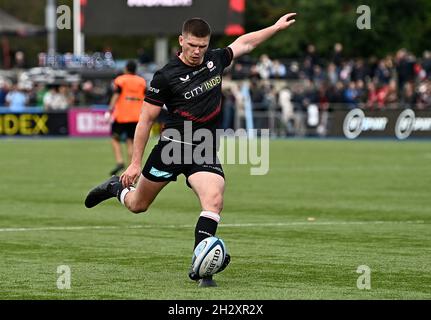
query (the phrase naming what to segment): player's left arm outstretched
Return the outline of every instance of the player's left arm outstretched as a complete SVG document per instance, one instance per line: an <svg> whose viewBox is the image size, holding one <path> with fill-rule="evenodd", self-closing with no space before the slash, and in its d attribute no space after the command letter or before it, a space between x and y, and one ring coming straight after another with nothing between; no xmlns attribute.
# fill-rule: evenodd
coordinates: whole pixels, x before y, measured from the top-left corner
<svg viewBox="0 0 431 320"><path fill-rule="evenodd" d="M271 26L257 31L248 33L241 36L236 39L233 43L229 45L233 52L233 57L236 58L242 55L250 52L260 44L271 37L279 31L286 29L290 26L297 20L294 19L297 13L288 13L280 18L278 21Z"/></svg>

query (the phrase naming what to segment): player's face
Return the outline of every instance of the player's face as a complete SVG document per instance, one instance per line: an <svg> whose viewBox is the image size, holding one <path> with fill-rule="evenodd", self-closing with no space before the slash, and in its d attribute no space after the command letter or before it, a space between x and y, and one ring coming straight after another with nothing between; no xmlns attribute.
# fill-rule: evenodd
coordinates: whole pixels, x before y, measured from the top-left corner
<svg viewBox="0 0 431 320"><path fill-rule="evenodd" d="M179 35L179 43L182 48L182 51L180 56L183 61L184 62L189 65L194 66L200 65L203 61L203 58L208 48L209 43L210 39L210 36L205 37L201 38L200 37L196 37L190 34Z"/></svg>

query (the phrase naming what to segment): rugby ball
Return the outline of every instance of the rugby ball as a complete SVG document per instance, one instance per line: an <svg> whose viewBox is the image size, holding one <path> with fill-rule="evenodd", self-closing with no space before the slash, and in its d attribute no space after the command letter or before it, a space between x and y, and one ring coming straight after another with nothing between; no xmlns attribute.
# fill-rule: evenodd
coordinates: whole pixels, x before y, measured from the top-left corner
<svg viewBox="0 0 431 320"><path fill-rule="evenodd" d="M201 277L204 277L212 275L216 273L220 268L222 266L225 259L227 250L225 245L223 241L219 238L215 237L208 237L200 242L195 249L193 254L192 263L192 271Z"/></svg>

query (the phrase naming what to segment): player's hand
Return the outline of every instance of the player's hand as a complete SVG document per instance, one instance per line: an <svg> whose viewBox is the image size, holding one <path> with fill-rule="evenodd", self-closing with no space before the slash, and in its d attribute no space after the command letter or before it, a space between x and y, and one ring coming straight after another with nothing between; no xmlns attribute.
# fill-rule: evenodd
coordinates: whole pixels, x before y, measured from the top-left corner
<svg viewBox="0 0 431 320"><path fill-rule="evenodd" d="M111 123L113 122L112 113L111 111L106 111L104 114L104 118L107 123Z"/></svg>
<svg viewBox="0 0 431 320"><path fill-rule="evenodd" d="M141 173L141 169L139 165L131 164L123 173L120 177L120 180L124 188L125 187L126 188L131 186L136 182L139 177Z"/></svg>
<svg viewBox="0 0 431 320"><path fill-rule="evenodd" d="M294 19L296 15L296 13L288 13L280 18L274 25L275 26L279 29L277 30L282 30L287 28L297 21Z"/></svg>

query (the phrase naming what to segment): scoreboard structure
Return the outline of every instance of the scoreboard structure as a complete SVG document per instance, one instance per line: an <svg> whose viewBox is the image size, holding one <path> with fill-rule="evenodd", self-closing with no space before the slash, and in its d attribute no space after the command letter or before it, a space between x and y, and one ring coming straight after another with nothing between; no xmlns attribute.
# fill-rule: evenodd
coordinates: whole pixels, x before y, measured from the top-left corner
<svg viewBox="0 0 431 320"><path fill-rule="evenodd" d="M245 0L81 0L81 25L83 33L87 35L150 35L163 36L178 35L181 31L182 23L189 18L198 17L202 18L210 24L213 34L220 35L240 35L244 33L243 22L243 15L245 8Z"/></svg>

